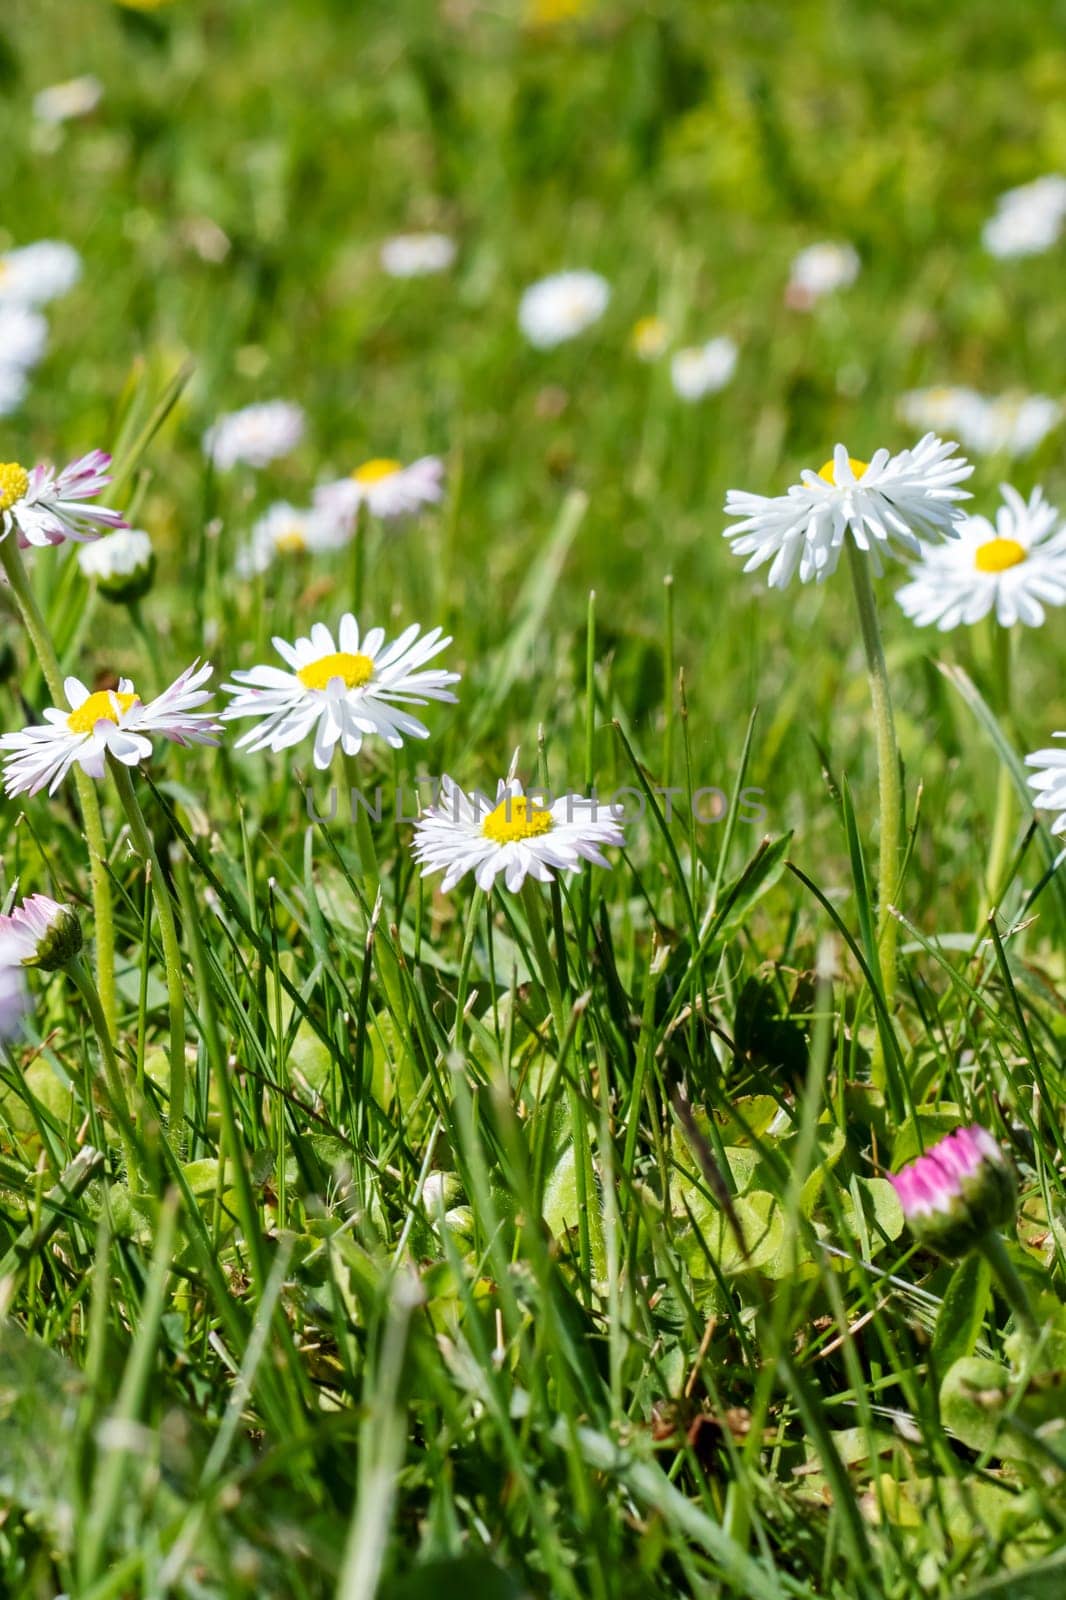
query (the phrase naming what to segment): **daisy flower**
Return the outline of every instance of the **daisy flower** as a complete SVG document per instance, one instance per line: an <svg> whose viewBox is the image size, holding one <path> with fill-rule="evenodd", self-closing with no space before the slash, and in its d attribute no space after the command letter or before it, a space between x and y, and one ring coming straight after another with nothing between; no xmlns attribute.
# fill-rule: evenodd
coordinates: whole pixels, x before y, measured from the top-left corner
<svg viewBox="0 0 1066 1600"><path fill-rule="evenodd" d="M835 571L848 533L881 573L881 551L893 553L896 543L912 554L921 553L920 539L952 535L961 513L955 503L969 496L957 486L974 471L963 458L952 455L955 446L928 432L914 448L891 455L885 448L877 451L868 463L851 457L842 443L817 473L806 468L785 495L769 497L731 489L727 496L725 512L742 520L724 532L737 554L748 556L745 572L771 561L769 587L785 587L798 569L800 582L822 581Z"/></svg>
<svg viewBox="0 0 1066 1600"><path fill-rule="evenodd" d="M919 627L935 623L942 632L964 624L973 625L994 610L1000 626L1010 627L1019 621L1029 626L1041 626L1045 619L1044 604L1066 605L1066 533L1056 509L1046 501L1040 488L1034 489L1027 503L1015 489L1005 484L1000 486L1004 503L997 510L995 526L982 516L965 517L957 526L958 538L943 545L923 547L921 562L912 568L912 579L895 596L904 611Z"/></svg>
<svg viewBox="0 0 1066 1600"><path fill-rule="evenodd" d="M535 348L548 349L574 338L601 318L610 300L610 286L600 274L586 270L571 270L552 275L538 281L525 290L519 303L518 320L521 331Z"/></svg>
<svg viewBox="0 0 1066 1600"><path fill-rule="evenodd" d="M444 464L437 456L425 456L407 466L393 458L374 458L362 464L347 477L321 486L314 493L315 509L343 523L349 533L360 506L364 504L372 515L383 521L396 521L409 517L422 508L439 503L443 498Z"/></svg>
<svg viewBox="0 0 1066 1600"><path fill-rule="evenodd" d="M28 470L17 463L0 463L0 540L15 532L20 546L44 546L97 538L103 528L122 528L126 525L120 513L103 506L83 504L109 486L110 455L97 449L73 461L58 474L50 464L39 464Z"/></svg>
<svg viewBox="0 0 1066 1600"><path fill-rule="evenodd" d="M122 528L78 548L78 563L84 576L94 582L106 598L125 604L142 598L151 587L155 570L155 556L150 536L142 529Z"/></svg>
<svg viewBox="0 0 1066 1600"><path fill-rule="evenodd" d="M650 315L638 319L631 332L630 341L633 352L642 361L653 362L664 354L670 344L670 329L664 318L656 315Z"/></svg>
<svg viewBox="0 0 1066 1600"><path fill-rule="evenodd" d="M34 894L8 915L0 915L0 967L21 966L36 966L48 971L56 970L71 961L81 950L83 941L81 925L73 909L42 894Z"/></svg>
<svg viewBox="0 0 1066 1600"><path fill-rule="evenodd" d="M920 1240L949 1258L963 1255L990 1231L1006 1225L1015 1217L1017 1194L1013 1170L995 1138L981 1125L957 1128L891 1178L908 1226Z"/></svg>
<svg viewBox="0 0 1066 1600"><path fill-rule="evenodd" d="M217 744L218 725L210 713L199 710L212 692L202 687L213 671L211 665L192 664L158 697L144 704L129 679L120 680L117 689L92 692L76 678L68 678L64 685L68 707L46 709L43 722L0 737L0 748L9 752L2 767L6 794L37 793L46 786L52 795L75 763L96 780L104 776L107 754L128 766L135 766L151 756L154 738L161 737L176 744Z"/></svg>
<svg viewBox="0 0 1066 1600"><path fill-rule="evenodd" d="M1026 765L1037 769L1028 781L1039 797L1034 800L1035 808L1059 813L1050 826L1052 834L1066 834L1066 746L1045 748L1026 756ZM1058 739L1066 739L1066 731L1058 731L1052 736Z"/></svg>
<svg viewBox="0 0 1066 1600"><path fill-rule="evenodd" d="M985 251L1001 259L1042 253L1057 242L1066 216L1066 176L1051 174L1005 192L998 200L995 213L983 229L982 238Z"/></svg>
<svg viewBox="0 0 1066 1600"><path fill-rule="evenodd" d="M692 402L719 391L727 385L734 373L738 356L737 345L728 336L720 336L699 347L689 347L676 352L670 363L671 380L676 394L684 400Z"/></svg>
<svg viewBox="0 0 1066 1600"><path fill-rule="evenodd" d="M0 300L0 364L18 369L32 368L39 362L45 351L48 335L48 324L43 315L31 307L17 301L6 303Z"/></svg>
<svg viewBox="0 0 1066 1600"><path fill-rule="evenodd" d="M382 269L391 277L403 279L435 274L447 270L453 263L457 254L455 242L447 235L439 232L402 233L387 239L381 246L379 258Z"/></svg>
<svg viewBox="0 0 1066 1600"><path fill-rule="evenodd" d="M897 406L900 417L913 426L952 433L966 447L980 454L1003 454L1018 458L1031 454L1062 420L1063 408L1059 402L1042 395L1009 394L987 397L969 388L956 386L939 386L908 392L901 396Z"/></svg>
<svg viewBox="0 0 1066 1600"><path fill-rule="evenodd" d="M822 241L811 245L800 251L792 261L785 297L786 305L795 310L809 310L821 298L851 285L857 277L860 269L860 259L854 247L848 242Z"/></svg>
<svg viewBox="0 0 1066 1600"><path fill-rule="evenodd" d="M267 665L233 673L234 683L221 686L234 698L222 713L222 721L255 717L258 723L237 741L237 749L283 751L314 734L314 764L320 771L328 768L338 742L346 756L358 753L366 736L382 737L392 748L401 748L406 738L428 738L429 730L402 707L438 701L456 703L448 686L459 681L459 673L423 667L451 643L438 627L421 636L418 624L411 625L395 640L387 644L383 628L372 628L361 637L357 621L350 612L342 617L336 637L323 623L315 623L309 635L290 644L276 636L272 643L289 670Z"/></svg>
<svg viewBox="0 0 1066 1600"><path fill-rule="evenodd" d="M423 811L416 826L413 852L424 876L443 870L442 890L447 892L472 870L478 887L487 892L501 873L508 891L517 891L528 876L547 883L560 872L575 873L583 860L605 867L611 865L602 854L601 846L624 844L624 832L609 806L594 799L566 795L548 805L526 795L520 782L512 777L499 783L494 804L478 794L466 794L447 776L443 777L439 802Z"/></svg>
<svg viewBox="0 0 1066 1600"><path fill-rule="evenodd" d="M24 305L42 305L66 293L78 280L81 274L81 258L77 251L66 242L45 240L0 255L0 301L20 303Z"/></svg>
<svg viewBox="0 0 1066 1600"><path fill-rule="evenodd" d="M235 412L222 415L203 435L203 449L218 469L227 470L240 463L256 468L263 468L296 448L304 437L305 419L302 407L283 400L275 400L251 405Z"/></svg>
<svg viewBox="0 0 1066 1600"><path fill-rule="evenodd" d="M86 74L45 88L37 92L33 101L33 113L38 122L53 125L89 115L101 101L103 94L103 85L97 76Z"/></svg>
<svg viewBox="0 0 1066 1600"><path fill-rule="evenodd" d="M350 539L351 527L343 523L338 516L322 507L299 509L286 502L276 502L252 526L250 541L236 554L235 567L238 576L246 578L266 572L278 556L321 552L339 548Z"/></svg>
<svg viewBox="0 0 1066 1600"><path fill-rule="evenodd" d="M0 966L0 1043L12 1039L18 1032L23 1018L28 1010L29 1000L21 968L17 966Z"/></svg>

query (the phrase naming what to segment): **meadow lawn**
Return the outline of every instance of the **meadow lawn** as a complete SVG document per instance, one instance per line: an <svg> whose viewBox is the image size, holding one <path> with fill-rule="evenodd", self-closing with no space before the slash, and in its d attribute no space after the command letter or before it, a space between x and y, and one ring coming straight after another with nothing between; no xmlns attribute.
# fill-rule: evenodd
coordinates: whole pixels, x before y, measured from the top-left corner
<svg viewBox="0 0 1066 1600"><path fill-rule="evenodd" d="M58 669L97 692L130 678L147 701L197 660L214 663L213 693L317 624L443 631L456 701L415 708L430 733L314 765L310 736L282 751L235 749L246 724L225 722L217 747L157 742L150 762L0 801L0 908L40 891L77 910L86 960L28 974L29 1014L0 1052L0 1592L20 1600L374 1600L666 1600L670 1597L1055 1600L1066 1591L1066 870L1023 763L1066 725L1066 611L1050 605L1043 627L917 627L896 604L903 563L874 578L903 773L904 830L892 907L877 893L885 779L850 571L773 590L723 538L729 489L781 495L844 442L860 463L917 442L900 397L935 386L1064 398L1063 248L998 258L981 239L1002 192L1066 168L1066 0L904 0L883 8L831 0L10 0L0 13L0 254L45 239L80 252L80 281L45 307L49 347L2 426L5 464L115 454L102 501L152 537L155 581L132 605L106 598L67 546L22 553L49 647L28 623L9 532L0 595L0 735L39 721ZM530 786L626 798L625 842L549 885L442 888L412 857L413 818L441 775L493 797L511 765ZM943 1259L910 1231L889 1176L956 1127L988 1128L1018 1174L1019 1202L1002 1244ZM444 498L399 521L361 504L352 537L248 566L251 528L276 501L299 507L365 462L444 461ZM970 510L994 517L1002 481L1066 507L1065 427L1025 451L971 449ZM518 326L523 290L564 268L602 274L610 302L579 336L537 349ZM262 467L211 462L202 435L221 415L277 398L304 410L300 442ZM822 239L854 246L858 276L804 308L786 291L796 252ZM736 344L735 373L700 399L677 393L673 356L723 336ZM408 278L382 269L383 241L415 231L454 240L454 262ZM94 110L56 123L33 111L38 90L87 73L103 86ZM85 806L96 794L108 858L91 874ZM664 351L642 358L633 328L659 317ZM99 983L113 935L117 989Z"/></svg>

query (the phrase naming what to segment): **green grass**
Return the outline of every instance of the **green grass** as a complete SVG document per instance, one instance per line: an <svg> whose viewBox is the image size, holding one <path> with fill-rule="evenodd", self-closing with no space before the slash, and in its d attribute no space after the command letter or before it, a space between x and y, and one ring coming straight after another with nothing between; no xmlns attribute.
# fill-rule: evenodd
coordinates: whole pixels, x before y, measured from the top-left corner
<svg viewBox="0 0 1066 1600"><path fill-rule="evenodd" d="M0 21L0 138L7 180L0 246L66 237L84 253L83 282L49 310L52 343L22 412L4 420L4 460L63 459L125 436L123 500L161 554L142 641L124 611L90 595L67 550L36 557L32 578L67 672L170 678L200 653L226 674L353 603L353 552L238 582L231 559L258 511L370 456L447 456L448 503L398 536L366 536L360 617L448 627L461 704L430 711L431 741L358 758L366 792L442 772L488 790L520 746L520 770L555 786L723 788L731 807L716 826L647 812L612 867L530 897L439 892L414 876L407 823L375 826L376 871L351 825L310 822L304 784L327 806L306 746L284 758L168 749L134 782L176 907L187 1040L186 1122L178 1151L166 1139L170 1034L161 929L113 782L101 784L119 955L118 1062L137 1127L122 1130L88 1011L66 975L33 975L34 1016L0 1068L0 1589L18 1597L213 1597L602 1600L706 1596L1053 1600L1063 1586L1066 1177L1063 1102L1066 885L1017 763L1066 722L1062 613L1015 641L1010 701L991 632L913 630L878 584L906 778L910 852L901 893L899 1002L884 1006L874 960L877 772L861 641L846 580L769 594L720 538L726 488L782 489L842 437L857 456L909 443L894 413L902 389L939 381L1062 392L1061 254L999 263L980 252L980 227L1002 188L1066 166L1064 4L669 4L605 0L568 24L531 32L511 5L190 0L147 15L65 0L17 0ZM953 1268L912 1245L884 1176L961 1119L993 1128L1018 1164L1024 1202L1014 1258L1049 1330L1029 1357L979 1256ZM88 862L73 791L0 806L3 891L50 891L78 906L92 944ZM279 394L307 407L308 442L267 473L206 476L198 438L218 412ZM584 339L546 354L521 344L514 309L526 282L567 264L601 269L614 285L609 313ZM684 342L729 332L742 348L735 382L691 408L627 348L633 321L659 308ZM804 318L780 299L794 250L819 237L852 238L864 259L857 285ZM460 243L455 271L411 284L389 281L375 264L380 239L410 225L444 226ZM46 149L28 113L36 88L86 70L106 84L100 111ZM2 588L5 730L48 703L39 664ZM972 487L986 510L1001 478L1066 496L1061 432L1024 463L979 460ZM1016 775L1006 886L992 930L985 889L1000 769ZM224 261L196 253L205 217L227 236ZM188 357L195 369L166 417L151 414ZM143 1179L130 1198L123 1133Z"/></svg>

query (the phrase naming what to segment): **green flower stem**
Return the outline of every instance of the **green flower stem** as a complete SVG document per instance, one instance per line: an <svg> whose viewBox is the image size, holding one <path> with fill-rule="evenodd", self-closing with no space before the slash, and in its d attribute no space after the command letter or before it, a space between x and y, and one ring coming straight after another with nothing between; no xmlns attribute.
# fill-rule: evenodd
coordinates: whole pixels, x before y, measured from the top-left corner
<svg viewBox="0 0 1066 1600"><path fill-rule="evenodd" d="M989 856L985 879L986 903L981 923L983 929L990 912L995 909L1008 886L1003 880L1008 861L1013 831L1015 801L1012 776L1006 764L1001 762L997 779L996 805ZM1006 722L1010 712L1012 667L1012 631L1000 626L993 618L992 659L992 681L989 699L1001 721Z"/></svg>
<svg viewBox="0 0 1066 1600"><path fill-rule="evenodd" d="M566 1090L573 1135L579 1253L583 1278L587 1284L592 1268L592 1226L597 1226L597 1244L599 1240L598 1217L590 1218L590 1205L595 1204L596 1188L589 1141L586 1111L571 1074L566 1073ZM527 878L522 887L521 894L537 965L548 997L556 1034L561 1066L563 1049L570 1029L570 1017L559 979L559 969L551 954L546 922L538 884Z"/></svg>
<svg viewBox="0 0 1066 1600"><path fill-rule="evenodd" d="M119 1127L127 1170L127 1183L131 1195L139 1193L141 1189L135 1141L133 1134L134 1126L121 1070L98 990L87 967L79 956L70 962L66 969L78 989L87 1009L100 1045L109 1098Z"/></svg>
<svg viewBox="0 0 1066 1600"><path fill-rule="evenodd" d="M183 1135L185 1092L185 999L181 955L170 892L156 853L153 841L137 799L128 767L109 756L108 761L130 828L135 848L146 862L162 940L169 1007L170 1039L170 1098L169 1137L172 1147L180 1153Z"/></svg>
<svg viewBox="0 0 1066 1600"><path fill-rule="evenodd" d="M1020 1330L1030 1344L1035 1344L1039 1337L1039 1327L1033 1313L1026 1288L1008 1253L1004 1239L998 1232L991 1230L979 1241L977 1248L988 1262L1004 1297L1014 1313Z"/></svg>
<svg viewBox="0 0 1066 1600"><path fill-rule="evenodd" d="M97 981L100 1002L112 1040L117 1030L113 910L111 888L107 867L107 849L98 797L94 782L75 762L73 770L89 854L94 921ZM64 702L63 677L55 649L20 555L16 536L0 538L0 559L46 681L53 703L59 708Z"/></svg>
<svg viewBox="0 0 1066 1600"><path fill-rule="evenodd" d="M878 937L882 984L886 1007L892 1009L897 985L897 922L889 910L897 894L903 830L903 794L890 690L867 554L859 550L849 535L846 546L867 663L874 721L878 764L880 823L878 889L879 925Z"/></svg>
<svg viewBox="0 0 1066 1600"><path fill-rule="evenodd" d="M368 811L361 801L360 771L354 757L343 756L342 767L347 783L342 806L351 808L354 813L357 845L363 889L368 915L372 912L382 886L380 869ZM375 938L374 945L378 968L389 1006L399 1027L406 1029L407 1008L399 965L390 945L386 930ZM383 905L383 918L387 930L388 916Z"/></svg>

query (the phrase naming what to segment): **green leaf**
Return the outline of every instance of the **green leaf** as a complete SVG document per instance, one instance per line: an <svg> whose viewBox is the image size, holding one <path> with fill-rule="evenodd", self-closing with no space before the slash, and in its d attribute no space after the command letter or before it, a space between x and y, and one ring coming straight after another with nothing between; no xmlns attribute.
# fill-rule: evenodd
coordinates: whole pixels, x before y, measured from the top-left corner
<svg viewBox="0 0 1066 1600"><path fill-rule="evenodd" d="M948 1284L937 1319L933 1337L933 1354L939 1371L945 1372L957 1362L973 1354L988 1303L991 1287L991 1270L984 1256L977 1252L973 1252L957 1265Z"/></svg>
<svg viewBox="0 0 1066 1600"><path fill-rule="evenodd" d="M431 1561L384 1587L382 1600L473 1600L531 1600L529 1590L485 1557L477 1554L451 1559Z"/></svg>

